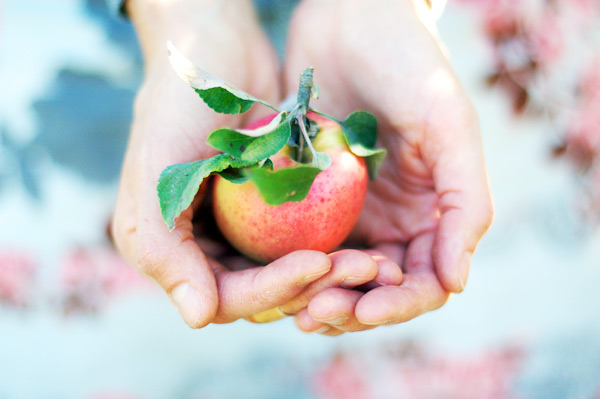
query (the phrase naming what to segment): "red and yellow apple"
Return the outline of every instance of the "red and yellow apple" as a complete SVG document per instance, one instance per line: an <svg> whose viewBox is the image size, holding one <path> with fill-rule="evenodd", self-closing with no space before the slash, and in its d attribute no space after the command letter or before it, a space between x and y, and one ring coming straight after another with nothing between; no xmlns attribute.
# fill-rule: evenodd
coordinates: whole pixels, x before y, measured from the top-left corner
<svg viewBox="0 0 600 399"><path fill-rule="evenodd" d="M307 249L330 252L340 245L351 231L357 220L363 204L367 189L368 175L364 159L351 153L346 143L340 126L336 123L312 113L306 116L319 124L320 130L312 143L316 151L327 153L332 161L328 168L317 175L306 198L299 202L289 202L276 206L267 205L252 181L241 184L235 184L219 176L215 176L213 192L213 208L216 221L225 238L238 250L245 255L259 262L267 263L296 250ZM289 151L285 148L272 158L274 170L300 165L289 157ZM269 118L261 121L263 125L269 122Z"/></svg>

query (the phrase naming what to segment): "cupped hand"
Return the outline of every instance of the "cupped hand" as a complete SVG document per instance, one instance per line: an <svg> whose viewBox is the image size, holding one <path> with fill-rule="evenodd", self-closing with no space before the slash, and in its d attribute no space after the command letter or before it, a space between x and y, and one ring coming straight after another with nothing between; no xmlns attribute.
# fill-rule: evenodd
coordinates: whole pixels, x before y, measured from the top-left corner
<svg viewBox="0 0 600 399"><path fill-rule="evenodd" d="M291 300L311 282L329 271L332 263L325 254L314 251L298 251L259 269L230 271L215 259L224 255L222 245L210 236L194 234L194 225L207 217L198 208L206 191L204 187L192 205L177 219L175 228L170 232L161 217L156 188L160 173L166 166L211 157L216 152L205 144L209 132L224 126L236 128L260 116L255 113L265 110L257 106L247 115L226 116L210 110L186 83L179 79L168 62L166 43L170 41L195 64L259 98L276 105L279 99L278 74L276 58L258 24L250 0L233 3L222 1L165 1L129 0L127 4L129 14L138 34L145 61L145 78L135 101L134 118L124 162L112 228L113 238L122 255L142 273L155 280L167 293L185 321L190 327L199 328L211 322L229 322L273 307ZM241 269L230 258L228 264L234 269Z"/></svg>
<svg viewBox="0 0 600 399"><path fill-rule="evenodd" d="M479 241L491 224L493 211L476 112L448 62L436 33L434 23L423 10L425 2L421 0L395 0L372 2L357 0L304 0L296 11L290 27L285 72L286 90L293 93L299 74L307 65L315 68L315 83L321 88L321 99L312 103L312 107L342 119L355 110L368 110L377 117L379 125L379 145L387 148L388 154L375 181L371 182L359 221L349 241L350 245L371 248L371 254L394 264L404 272L401 283L372 287L365 291L333 287L317 293L296 316L298 327L305 331L325 331L329 335L365 329L373 326L403 322L444 305L451 292L460 292L465 288L472 256Z"/></svg>

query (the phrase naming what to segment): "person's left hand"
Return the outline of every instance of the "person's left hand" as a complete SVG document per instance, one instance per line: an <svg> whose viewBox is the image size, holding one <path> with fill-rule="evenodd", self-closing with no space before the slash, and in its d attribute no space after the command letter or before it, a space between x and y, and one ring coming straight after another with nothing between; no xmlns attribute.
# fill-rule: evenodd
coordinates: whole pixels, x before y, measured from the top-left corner
<svg viewBox="0 0 600 399"><path fill-rule="evenodd" d="M348 244L371 248L365 253L404 272L401 283L379 286L372 284L359 290L336 286L323 290L309 300L292 302L279 308L288 314L297 313L296 321L300 330L335 335L345 331L358 331L380 325L400 323L442 306L448 299L451 292L461 292L465 287L472 255L480 239L492 223L493 211L481 144L477 115L442 51L440 43L431 31L432 22L421 17L415 10L421 0L398 0L373 3L350 0L321 2L317 0L304 0L297 9L290 28L285 74L288 91L293 92L299 73L308 65L315 68L315 83L321 88L322 100L313 104L317 109L340 118L360 109L371 111L378 118L380 135L379 144L387 148L388 154L375 181L371 182L360 219ZM364 253L357 251L352 253L359 262Z"/></svg>

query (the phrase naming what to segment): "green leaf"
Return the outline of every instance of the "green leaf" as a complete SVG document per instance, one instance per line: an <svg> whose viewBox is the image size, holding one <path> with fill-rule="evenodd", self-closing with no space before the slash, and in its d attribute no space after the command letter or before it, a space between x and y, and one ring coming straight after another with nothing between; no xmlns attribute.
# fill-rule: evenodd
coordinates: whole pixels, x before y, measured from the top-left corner
<svg viewBox="0 0 600 399"><path fill-rule="evenodd" d="M387 154L387 150L382 148L380 149L371 149L364 155L366 164L370 179L373 180L375 179L379 171L381 165Z"/></svg>
<svg viewBox="0 0 600 399"><path fill-rule="evenodd" d="M348 116L341 124L342 130L347 143L351 151L358 156L365 157L367 168L371 179L375 179L379 169L387 153L386 149L378 149L372 148L375 146L377 137L377 120L373 115L365 111L356 111Z"/></svg>
<svg viewBox="0 0 600 399"><path fill-rule="evenodd" d="M255 129L235 129L235 131L246 136L253 137L257 137L262 136L271 132L277 128L281 123L283 119L284 121L287 114L285 111L275 116L267 125L262 126Z"/></svg>
<svg viewBox="0 0 600 399"><path fill-rule="evenodd" d="M203 90L194 88L196 92L210 108L219 113L228 114L236 114L243 113L249 110L256 101L242 99L229 91L222 87L216 87Z"/></svg>
<svg viewBox="0 0 600 399"><path fill-rule="evenodd" d="M352 146L356 147L357 151L362 151L361 147L368 148L372 148L375 146L377 137L377 120L373 115L365 111L356 111L349 115L342 123L342 127L347 140L352 150ZM364 156L358 153L355 153L357 155Z"/></svg>
<svg viewBox="0 0 600 399"><path fill-rule="evenodd" d="M309 166L299 166L291 168L281 169L275 171L270 171L265 168L250 168L243 171L257 187L262 197L267 204L277 206L287 202L300 202L307 196L314 180L321 171L321 169Z"/></svg>
<svg viewBox="0 0 600 399"><path fill-rule="evenodd" d="M273 161L269 158L268 158L264 160L265 161L261 163L263 164L259 164L260 167L265 168L266 168L272 171L274 167Z"/></svg>
<svg viewBox="0 0 600 399"><path fill-rule="evenodd" d="M173 230L175 223L175 219L186 209L190 206L203 180L212 173L222 171L231 166L236 167L244 166L245 164L235 160L225 154L219 154L214 157L198 161L173 165L164 169L159 178L157 188L162 217L170 230Z"/></svg>
<svg viewBox="0 0 600 399"><path fill-rule="evenodd" d="M236 114L248 111L254 103L258 102L278 112L277 108L264 101L257 98L231 85L219 78L197 67L188 59L169 41L167 45L171 65L180 78L189 84L200 96L207 105L217 112L227 114Z"/></svg>
<svg viewBox="0 0 600 399"><path fill-rule="evenodd" d="M219 175L230 182L231 182L235 184L243 184L249 181L249 178L243 175L241 169L229 168L225 170L217 173Z"/></svg>
<svg viewBox="0 0 600 399"><path fill-rule="evenodd" d="M258 137L250 137L239 133L234 130L226 128L219 129L211 133L208 138L208 144L218 150L226 153L237 159L250 163L257 163L273 155L283 148L287 143L291 133L291 130L289 121L284 121L271 132Z"/></svg>

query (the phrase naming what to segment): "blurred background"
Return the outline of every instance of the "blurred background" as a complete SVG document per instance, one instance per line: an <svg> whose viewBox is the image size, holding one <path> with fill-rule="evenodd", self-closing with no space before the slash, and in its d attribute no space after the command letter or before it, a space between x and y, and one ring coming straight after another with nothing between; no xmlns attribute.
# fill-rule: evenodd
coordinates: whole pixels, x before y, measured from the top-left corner
<svg viewBox="0 0 600 399"><path fill-rule="evenodd" d="M457 73L480 113L483 140L497 213L495 223L475 254L467 289L442 308L404 324L333 338L299 333L290 318L263 326L240 321L195 331L185 326L163 292L128 267L112 249L106 234L118 184L118 176L131 119L132 103L142 75L141 59L130 23L110 12L104 0L8 0L0 3L0 399L107 398L424 398L496 399L515 398L600 399L600 144L600 2L596 0L450 0L438 25ZM262 20L280 55L284 53L285 27L295 1L256 1Z"/></svg>

